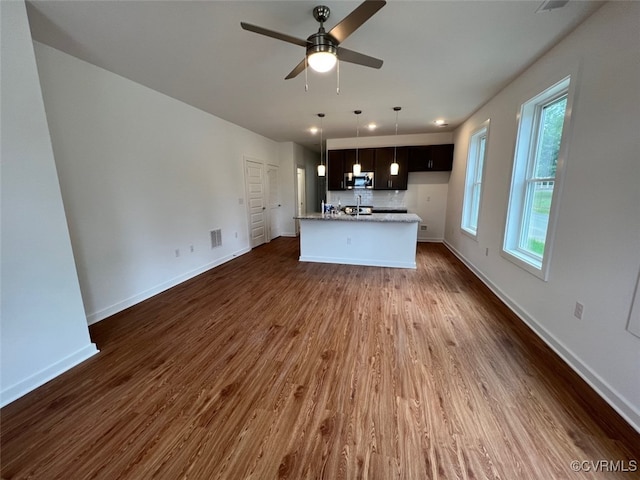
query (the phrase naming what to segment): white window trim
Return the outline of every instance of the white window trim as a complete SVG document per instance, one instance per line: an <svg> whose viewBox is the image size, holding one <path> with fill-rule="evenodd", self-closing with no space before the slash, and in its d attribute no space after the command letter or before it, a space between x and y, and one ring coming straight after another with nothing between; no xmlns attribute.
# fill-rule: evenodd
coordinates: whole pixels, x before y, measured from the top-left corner
<svg viewBox="0 0 640 480"><path fill-rule="evenodd" d="M488 154L490 119L487 119L477 127L473 131L469 137L469 141L467 155L467 161L464 187L462 212L460 226L462 233L477 241L478 239L478 232L480 228L480 214L482 207L482 201L484 189L485 172ZM478 217L476 221L476 227L475 231L467 226L468 222L469 209L471 200L468 196L470 192L470 188L469 184L477 178L477 162L476 147L474 144L474 138L482 134L484 132L485 140L484 156L480 176L480 193L478 203ZM470 169L473 167L474 179L469 179ZM471 157L473 153L474 158Z"/></svg>
<svg viewBox="0 0 640 480"><path fill-rule="evenodd" d="M544 281L548 281L553 249L562 189L568 155L573 122L572 118L577 81L577 76L575 68L573 72L531 98L522 102L517 118L517 137L515 146L511 185L501 252L502 256L516 265ZM525 106L537 105L543 101L546 103L549 99L565 89L564 84L568 81L568 86L566 110L558 158L545 244L545 251L541 262L518 251L517 247L520 233L521 217L523 211L522 203L525 199L525 192L517 185L526 177L522 170L526 169L530 162L519 162L515 160L520 156L524 155L529 156L531 145L529 139L534 127L531 117L524 114ZM514 195L516 188L521 192Z"/></svg>

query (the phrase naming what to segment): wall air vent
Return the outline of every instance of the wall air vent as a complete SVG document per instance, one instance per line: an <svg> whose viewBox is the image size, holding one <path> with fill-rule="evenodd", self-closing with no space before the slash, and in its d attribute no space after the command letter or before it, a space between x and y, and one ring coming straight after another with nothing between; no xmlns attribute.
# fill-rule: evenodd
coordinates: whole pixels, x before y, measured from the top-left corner
<svg viewBox="0 0 640 480"><path fill-rule="evenodd" d="M536 11L536 13L547 11L549 11L563 7L567 4L569 0L545 0Z"/></svg>
<svg viewBox="0 0 640 480"><path fill-rule="evenodd" d="M221 229L218 229L210 231L211 243L211 247L212 249L218 247L222 245L222 238Z"/></svg>

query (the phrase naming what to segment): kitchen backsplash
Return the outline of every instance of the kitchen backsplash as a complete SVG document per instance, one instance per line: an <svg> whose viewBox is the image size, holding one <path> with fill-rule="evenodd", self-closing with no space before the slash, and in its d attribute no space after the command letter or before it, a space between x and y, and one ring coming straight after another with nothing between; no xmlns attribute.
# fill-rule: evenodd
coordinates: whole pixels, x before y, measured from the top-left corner
<svg viewBox="0 0 640 480"><path fill-rule="evenodd" d="M327 203L337 206L339 202L342 206L349 205L356 205L356 199L357 195L361 195L361 205L365 205L379 207L387 207L406 208L405 196L406 190L377 191L364 189L356 190L334 191L327 192Z"/></svg>

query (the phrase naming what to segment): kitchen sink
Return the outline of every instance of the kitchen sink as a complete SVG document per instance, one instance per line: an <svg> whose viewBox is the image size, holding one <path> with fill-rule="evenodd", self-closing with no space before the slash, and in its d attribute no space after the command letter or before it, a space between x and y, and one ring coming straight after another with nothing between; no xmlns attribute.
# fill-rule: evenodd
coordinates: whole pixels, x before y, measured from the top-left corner
<svg viewBox="0 0 640 480"><path fill-rule="evenodd" d="M353 206L345 206L344 209L345 214L350 215L370 215L374 212L372 212L373 208L368 206L359 206L361 207Z"/></svg>

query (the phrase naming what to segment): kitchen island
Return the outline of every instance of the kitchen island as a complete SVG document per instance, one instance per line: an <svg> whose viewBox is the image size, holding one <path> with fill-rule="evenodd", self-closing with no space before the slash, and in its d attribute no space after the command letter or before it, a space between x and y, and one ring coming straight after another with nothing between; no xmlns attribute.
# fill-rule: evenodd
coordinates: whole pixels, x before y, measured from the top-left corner
<svg viewBox="0 0 640 480"><path fill-rule="evenodd" d="M422 220L419 216L409 213L376 213L367 215L323 214L318 213L294 217L300 222L300 261L405 268L416 269L416 252L418 225Z"/></svg>

